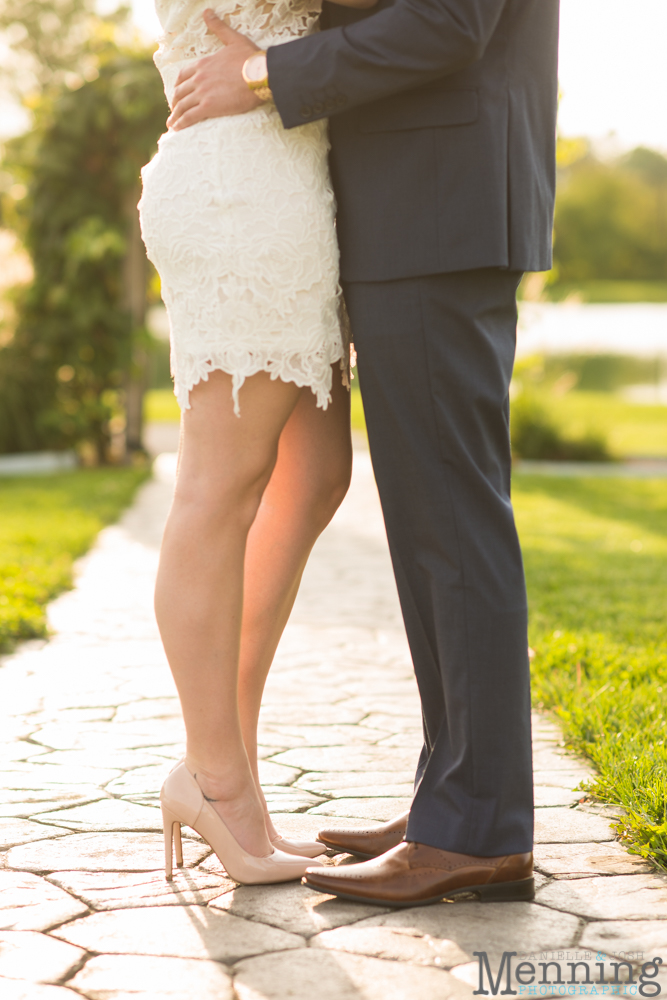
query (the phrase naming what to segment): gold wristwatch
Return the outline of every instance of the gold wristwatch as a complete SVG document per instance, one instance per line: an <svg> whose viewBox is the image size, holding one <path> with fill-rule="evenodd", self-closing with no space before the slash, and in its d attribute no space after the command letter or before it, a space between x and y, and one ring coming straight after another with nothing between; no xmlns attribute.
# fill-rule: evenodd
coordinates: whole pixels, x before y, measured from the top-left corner
<svg viewBox="0 0 667 1000"><path fill-rule="evenodd" d="M266 53L265 51L258 51L249 57L245 62L242 68L242 76L244 81L247 85L257 96L262 101L271 101L273 97L271 90L269 86Z"/></svg>

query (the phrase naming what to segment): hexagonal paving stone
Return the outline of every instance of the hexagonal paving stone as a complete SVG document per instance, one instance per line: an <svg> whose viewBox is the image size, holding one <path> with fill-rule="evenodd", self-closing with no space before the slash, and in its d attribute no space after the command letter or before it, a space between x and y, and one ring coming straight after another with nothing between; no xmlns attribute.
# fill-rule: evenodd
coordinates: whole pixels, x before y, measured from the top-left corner
<svg viewBox="0 0 667 1000"><path fill-rule="evenodd" d="M299 769L262 759L259 763L259 774L261 785L291 785L299 775Z"/></svg>
<svg viewBox="0 0 667 1000"><path fill-rule="evenodd" d="M137 748L145 749L165 742L164 723L159 719L127 723L54 723L46 726L32 734L35 741L55 750L76 750L89 749L98 753L103 750L131 750ZM170 728L176 729L174 739L182 739L182 723L172 723Z"/></svg>
<svg viewBox="0 0 667 1000"><path fill-rule="evenodd" d="M409 909L367 919L354 926L359 929L366 927L382 927L406 929L442 941L450 941L471 958L474 951L486 950L490 958L502 956L503 951L515 951L525 953L533 951L559 949L571 947L578 932L579 920L571 914L561 913L554 919L556 912L535 904L522 902L500 903L458 902Z"/></svg>
<svg viewBox="0 0 667 1000"><path fill-rule="evenodd" d="M66 925L53 933L64 940L94 952L110 954L136 954L217 960L230 964L248 956L272 951L296 949L305 946L303 938L253 921L249 921L205 907L177 907L171 906L101 912Z"/></svg>
<svg viewBox="0 0 667 1000"><path fill-rule="evenodd" d="M98 786L92 784L71 786L60 784L49 784L38 782L33 779L25 779L23 775L15 777L3 772L3 786L0 792L0 817L28 818L35 814L40 814L56 808L67 807L94 801L102 797L104 793ZM37 788L31 788L29 784L38 784Z"/></svg>
<svg viewBox="0 0 667 1000"><path fill-rule="evenodd" d="M631 855L618 844L614 842L582 844L536 844L534 854L536 867L545 874L562 878L579 878L594 875L612 875L642 873L650 871L650 866L641 858L635 855Z"/></svg>
<svg viewBox="0 0 667 1000"><path fill-rule="evenodd" d="M585 765L582 760L572 754L566 753L552 745L539 744L533 748L533 766L537 781L541 771L563 770L568 771L581 771L583 775L588 775L592 772L590 766Z"/></svg>
<svg viewBox="0 0 667 1000"><path fill-rule="evenodd" d="M376 729L369 728L362 724L350 725L312 725L308 724L298 725L293 724L284 726L277 725L265 728L262 732L263 737L270 743L273 738L280 739L286 736L290 738L290 746L326 747L331 746L347 746L373 744L377 743L384 734Z"/></svg>
<svg viewBox="0 0 667 1000"><path fill-rule="evenodd" d="M384 770L390 771L415 769L416 763L415 754L400 748L395 749L371 747L304 747L289 750L274 757L274 761L296 767L306 771L330 771L336 769L342 771L361 771Z"/></svg>
<svg viewBox="0 0 667 1000"><path fill-rule="evenodd" d="M10 979L0 976L0 995L3 1000L77 1000L78 995L67 988L49 985L45 985Z"/></svg>
<svg viewBox="0 0 667 1000"><path fill-rule="evenodd" d="M402 799L411 802L413 798L414 782L411 780L407 780L402 783L382 784L367 786L351 785L342 787L333 792L326 793L331 800L344 799Z"/></svg>
<svg viewBox="0 0 667 1000"><path fill-rule="evenodd" d="M141 700L120 706L115 715L115 721L119 722L146 719L170 718L183 719L178 698L142 698Z"/></svg>
<svg viewBox="0 0 667 1000"><path fill-rule="evenodd" d="M112 796L130 797L140 795L158 796L163 782L171 769L172 764L166 760L158 764L135 768L121 775L105 785L105 791Z"/></svg>
<svg viewBox="0 0 667 1000"><path fill-rule="evenodd" d="M0 930L43 931L88 912L87 906L44 879L31 874L6 871L0 871Z"/></svg>
<svg viewBox="0 0 667 1000"><path fill-rule="evenodd" d="M409 810L412 802L412 796L399 798L387 797L376 797L368 799L361 798L347 799L337 799L324 803L309 811L311 815L342 817L352 817L358 819L370 819L380 821L387 821Z"/></svg>
<svg viewBox="0 0 667 1000"><path fill-rule="evenodd" d="M29 931L8 931L0 933L0 977L23 980L33 983L53 983L62 980L79 964L84 956L84 952L70 944L40 933Z"/></svg>
<svg viewBox="0 0 667 1000"><path fill-rule="evenodd" d="M0 851L15 846L30 843L35 841L65 836L68 832L57 827L46 825L28 820L11 818L0 820Z"/></svg>
<svg viewBox="0 0 667 1000"><path fill-rule="evenodd" d="M9 766L14 762L22 762L38 758L43 760L43 755L47 753L47 749L38 746L30 742L20 740L10 743L0 743L0 765L4 768Z"/></svg>
<svg viewBox="0 0 667 1000"><path fill-rule="evenodd" d="M375 711L372 706L370 713L364 720L363 726L374 729L379 730L379 739L384 735L392 735L393 733L405 731L423 735L422 725L410 715L402 718L394 715L384 715Z"/></svg>
<svg viewBox="0 0 667 1000"><path fill-rule="evenodd" d="M300 884L290 883L285 885L249 886L240 886L212 900L209 906L249 920L256 920L308 938L321 931L356 922L366 917L387 912L384 908L338 900L313 891Z"/></svg>
<svg viewBox="0 0 667 1000"><path fill-rule="evenodd" d="M53 751L39 758L39 763L69 767L84 767L90 770L90 781L98 781L97 771L101 771L104 776L98 780L104 784L108 770L120 771L152 765L163 765L163 758L156 754L152 747L150 752L139 750L119 750L100 752L89 750L62 750Z"/></svg>
<svg viewBox="0 0 667 1000"><path fill-rule="evenodd" d="M33 872L77 871L128 872L163 870L164 866L163 836L146 833L113 833L87 834L72 834L54 841L42 841L13 848L6 854L6 863L9 868ZM188 839L183 839L184 858L186 867L193 867L211 852L209 846Z"/></svg>
<svg viewBox="0 0 667 1000"><path fill-rule="evenodd" d="M570 843L601 842L614 840L615 835L608 820L601 817L573 809L555 808L537 810L535 817L535 843L539 844L548 843Z"/></svg>
<svg viewBox="0 0 667 1000"><path fill-rule="evenodd" d="M358 723L364 718L366 711L362 708L350 708L334 704L317 706L311 705L308 709L308 721L312 724L337 725ZM298 724L304 722L304 708L296 702L284 704L263 704L260 719L260 726L263 721L269 726L273 723L287 723L292 722Z"/></svg>
<svg viewBox="0 0 667 1000"><path fill-rule="evenodd" d="M62 827L83 832L130 831L158 831L162 829L161 811L156 807L143 805L119 799L106 798L87 805L44 813L40 814L40 820Z"/></svg>
<svg viewBox="0 0 667 1000"><path fill-rule="evenodd" d="M371 956L376 958L407 962L412 964L432 966L436 968L449 968L468 961L468 955L453 941L420 934L414 928L358 927L354 925L350 927L342 927L319 934L311 940L310 946Z"/></svg>
<svg viewBox="0 0 667 1000"><path fill-rule="evenodd" d="M583 795L581 791L551 786L541 785L536 783L534 793L535 807L540 808L561 806L565 806L569 807L580 801Z"/></svg>
<svg viewBox="0 0 667 1000"><path fill-rule="evenodd" d="M31 761L24 763L18 763L12 766L12 772L17 779L21 778L21 785L25 779L24 775L36 783L32 786L37 788L62 784L72 786L91 784L100 788L123 773L119 768L85 766L81 764L66 764L45 762L53 756L49 753L48 758L35 758Z"/></svg>
<svg viewBox="0 0 667 1000"><path fill-rule="evenodd" d="M230 891L236 884L229 878L196 869L174 868L173 879L167 882L163 872L125 873L90 872L62 872L49 876L49 881L75 895L96 910L120 909L161 905L202 905L224 892Z"/></svg>
<svg viewBox="0 0 667 1000"><path fill-rule="evenodd" d="M654 956L662 957L667 964L667 908L663 914L663 920L627 920L592 922L585 927L580 944L581 948L623 957L629 954L641 955L641 962L650 961Z"/></svg>
<svg viewBox="0 0 667 1000"><path fill-rule="evenodd" d="M423 740L417 733L410 731L406 731L385 737L378 741L377 747L398 747L411 750L417 760L423 744Z"/></svg>
<svg viewBox="0 0 667 1000"><path fill-rule="evenodd" d="M286 954L268 955L241 962L236 971L235 987L239 1000L306 1000L382 1000L418 1000L459 1000L472 997L472 989L445 972L437 969L386 961L340 952L328 952L318 949L309 949Z"/></svg>
<svg viewBox="0 0 667 1000"><path fill-rule="evenodd" d="M25 767L19 771L9 770L3 771L3 784L0 790L0 803L25 802L33 801L37 803L52 800L67 800L74 804L79 801L99 796L100 790L96 781L92 781L90 771L87 778L87 784L82 782L66 783L61 780L53 783L47 771L43 773L36 767Z"/></svg>
<svg viewBox="0 0 667 1000"><path fill-rule="evenodd" d="M263 785L263 791L270 812L296 812L314 807L322 802L322 798L306 791L292 787Z"/></svg>
<svg viewBox="0 0 667 1000"><path fill-rule="evenodd" d="M537 898L541 904L591 919L606 920L612 919L622 920L667 919L667 878L656 874L650 875L637 874L570 880L557 880L539 890Z"/></svg>
<svg viewBox="0 0 667 1000"><path fill-rule="evenodd" d="M414 774L408 771L402 772L374 771L372 772L309 772L298 779L294 786L314 793L338 798L345 797L351 798L372 796L377 797L411 795L414 784ZM401 788L401 792L391 791L395 787Z"/></svg>
<svg viewBox="0 0 667 1000"><path fill-rule="evenodd" d="M566 770L559 768L557 769L540 771L539 774L535 773L535 783L541 786L547 786L558 787L570 790L578 789L582 782L591 778L591 773L576 769ZM581 792L580 797L586 793Z"/></svg>
<svg viewBox="0 0 667 1000"><path fill-rule="evenodd" d="M139 1000L211 1000L234 1000L230 974L224 966L214 961L162 957L126 955L120 956L103 955L90 959L71 981L71 985L92 1000L108 1000L119 997L135 997Z"/></svg>

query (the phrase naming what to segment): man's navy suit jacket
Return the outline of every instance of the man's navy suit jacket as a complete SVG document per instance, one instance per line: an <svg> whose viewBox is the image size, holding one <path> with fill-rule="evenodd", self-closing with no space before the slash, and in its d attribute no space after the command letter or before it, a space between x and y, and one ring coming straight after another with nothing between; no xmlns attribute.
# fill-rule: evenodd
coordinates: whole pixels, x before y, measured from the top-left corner
<svg viewBox="0 0 667 1000"><path fill-rule="evenodd" d="M487 267L542 271L550 267L555 180L555 152L559 0L381 0L377 7L362 12L325 3L322 32L268 49L269 78L279 113L287 129L329 116L332 149L331 166L337 200L342 279L349 281L378 281Z"/></svg>

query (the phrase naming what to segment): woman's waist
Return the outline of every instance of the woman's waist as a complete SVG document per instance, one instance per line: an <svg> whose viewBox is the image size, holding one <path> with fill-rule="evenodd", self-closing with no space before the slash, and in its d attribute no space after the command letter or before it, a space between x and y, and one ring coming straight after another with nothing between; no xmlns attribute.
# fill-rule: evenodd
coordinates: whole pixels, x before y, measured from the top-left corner
<svg viewBox="0 0 667 1000"><path fill-rule="evenodd" d="M170 47L162 47L155 53L154 60L162 78L167 99L171 106L177 79L181 70L221 50L222 45L215 40L211 40L210 46L205 50L184 53L178 44L174 44ZM291 41L310 33L294 24L293 28L283 27L279 29L258 31L242 31L254 44L264 49Z"/></svg>
<svg viewBox="0 0 667 1000"><path fill-rule="evenodd" d="M173 150L174 154L198 157L231 160L282 159L304 154L305 149L316 150L326 157L329 148L327 120L322 120L306 123L298 129L285 130L279 112L273 103L266 103L244 114L208 118L181 130L170 129L159 138L158 146L161 151Z"/></svg>

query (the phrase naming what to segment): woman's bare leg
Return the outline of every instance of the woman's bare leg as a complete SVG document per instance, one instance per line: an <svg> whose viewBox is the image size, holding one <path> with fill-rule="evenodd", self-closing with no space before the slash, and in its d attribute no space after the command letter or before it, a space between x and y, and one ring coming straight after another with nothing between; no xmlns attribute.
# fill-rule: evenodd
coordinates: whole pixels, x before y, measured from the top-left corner
<svg viewBox="0 0 667 1000"><path fill-rule="evenodd" d="M184 413L180 462L174 500L165 531L156 588L156 614L164 646L179 693L186 728L188 760L196 764L198 782L243 848L259 857L270 853L263 811L243 740L238 705L238 671L247 537L275 465L280 437L303 392L293 384L271 379L265 372L248 379L240 392L241 418L233 414L230 376L218 370L191 391L191 409Z"/></svg>
<svg viewBox="0 0 667 1000"><path fill-rule="evenodd" d="M342 386L337 365L333 373L332 402L326 411L316 407L315 397L309 389L304 389L280 437L277 461L248 537L245 564L245 584L239 679L239 702L243 739L263 804L257 768L257 724L264 685L277 646L291 611L308 557L317 538L338 508L349 486L352 459L349 418L349 392ZM268 836L276 833L266 811Z"/></svg>

